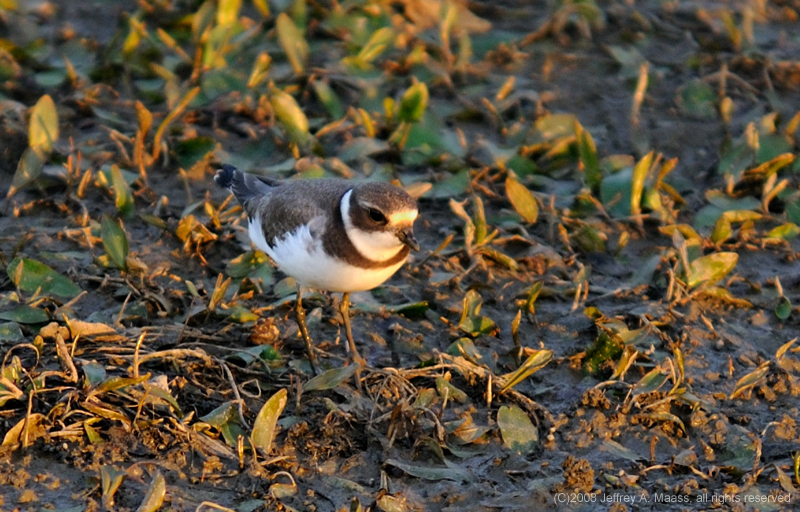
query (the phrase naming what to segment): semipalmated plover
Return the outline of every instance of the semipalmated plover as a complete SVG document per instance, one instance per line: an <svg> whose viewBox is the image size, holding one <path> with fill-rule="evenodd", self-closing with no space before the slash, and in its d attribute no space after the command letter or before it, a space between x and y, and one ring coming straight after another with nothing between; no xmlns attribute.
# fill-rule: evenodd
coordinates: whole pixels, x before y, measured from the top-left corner
<svg viewBox="0 0 800 512"><path fill-rule="evenodd" d="M420 250L413 231L413 224L418 214L417 202L399 187L378 182L357 183L342 179L276 180L243 173L227 163L216 173L215 182L230 190L246 212L249 223L249 236L254 246L267 254L283 272L295 279L298 284L296 308L298 326L306 345L312 367L317 368L301 300L301 287L308 287L343 293L340 309L344 323L350 351L354 361L363 366L365 362L356 349L350 325L349 293L374 289L394 274L407 259L411 250Z"/></svg>

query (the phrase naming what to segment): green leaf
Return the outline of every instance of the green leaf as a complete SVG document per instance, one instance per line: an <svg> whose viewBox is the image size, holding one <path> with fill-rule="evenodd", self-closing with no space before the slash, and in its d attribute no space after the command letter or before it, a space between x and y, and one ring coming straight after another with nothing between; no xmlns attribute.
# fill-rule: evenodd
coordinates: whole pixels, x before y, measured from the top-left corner
<svg viewBox="0 0 800 512"><path fill-rule="evenodd" d="M356 56L350 57L345 57L342 62L346 65L350 65L360 69L369 69L372 62L384 52L388 46L394 42L396 35L394 30L390 27L384 27L373 32L369 39L364 45Z"/></svg>
<svg viewBox="0 0 800 512"><path fill-rule="evenodd" d="M788 240L794 238L800 233L800 228L796 223L789 222L776 227L771 230L766 234L765 238L773 240L781 240L779 239Z"/></svg>
<svg viewBox="0 0 800 512"><path fill-rule="evenodd" d="M698 79L691 82L687 85L680 88L678 103L684 113L695 118L708 119L712 119L716 118L718 114L716 106L717 98L717 91L710 85Z"/></svg>
<svg viewBox="0 0 800 512"><path fill-rule="evenodd" d="M9 277L21 290L27 293L34 293L40 288L43 295L53 295L61 298L70 299L76 296L81 292L81 288L69 279L54 270L48 266L36 260L17 257L10 263L6 269Z"/></svg>
<svg viewBox="0 0 800 512"><path fill-rule="evenodd" d="M54 142L58 139L59 135L58 117L55 105L52 99L49 95L44 95L38 101L32 109L28 133L29 139L29 147L44 157L52 151Z"/></svg>
<svg viewBox="0 0 800 512"><path fill-rule="evenodd" d="M732 235L732 223L740 223L748 221L754 221L762 218L763 214L748 210L730 210L722 213L716 223L711 238L713 242L718 244L725 241Z"/></svg>
<svg viewBox="0 0 800 512"><path fill-rule="evenodd" d="M147 395L157 398L169 405L179 418L183 417L182 411L176 399L171 394L168 389L163 389L159 386L153 385L147 382L143 382L142 385Z"/></svg>
<svg viewBox="0 0 800 512"><path fill-rule="evenodd" d="M793 308L790 300L786 296L780 297L778 305L774 308L775 316L781 320L786 320L791 314Z"/></svg>
<svg viewBox="0 0 800 512"><path fill-rule="evenodd" d="M277 17L276 24L276 29L280 43L293 70L296 75L302 75L308 59L309 51L309 47L307 42L303 33L286 13L282 13Z"/></svg>
<svg viewBox="0 0 800 512"><path fill-rule="evenodd" d="M116 208L122 217L128 218L133 214L135 205L133 196L131 190L120 169L117 165L112 165L110 170L111 182L114 191Z"/></svg>
<svg viewBox="0 0 800 512"><path fill-rule="evenodd" d="M548 364L553 358L554 352L550 350L536 350L528 358L517 370L506 376L506 382L501 389L501 393L505 392Z"/></svg>
<svg viewBox="0 0 800 512"><path fill-rule="evenodd" d="M127 237L119 221L113 219L106 215L104 215L101 222L101 237L103 245L111 261L118 269L127 270L127 259L129 248Z"/></svg>
<svg viewBox="0 0 800 512"><path fill-rule="evenodd" d="M339 97L326 81L318 79L313 82L314 91L332 119L337 120L345 116L345 110Z"/></svg>
<svg viewBox="0 0 800 512"><path fill-rule="evenodd" d="M465 295L463 302L462 317L458 327L470 334L475 335L485 334L491 332L494 328L495 324L490 318L480 315L480 312L482 300L479 294L474 290L469 290Z"/></svg>
<svg viewBox="0 0 800 512"><path fill-rule="evenodd" d="M661 367L657 367L649 372L634 385L631 390L631 397L633 398L643 394L654 392L663 386L669 378L669 374L664 372Z"/></svg>
<svg viewBox="0 0 800 512"><path fill-rule="evenodd" d="M259 449L265 454L269 454L272 446L276 431L277 420L287 404L287 390L284 388L279 390L267 401L259 412L255 421L251 438L254 447Z"/></svg>
<svg viewBox="0 0 800 512"><path fill-rule="evenodd" d="M242 305L235 305L227 308L228 317L231 321L242 324L244 323L257 321L260 317L258 314L254 313L248 308Z"/></svg>
<svg viewBox="0 0 800 512"><path fill-rule="evenodd" d="M11 310L0 312L0 320L5 320L22 324L37 324L46 322L50 320L50 318L47 312L43 310L26 305L21 305Z"/></svg>
<svg viewBox="0 0 800 512"><path fill-rule="evenodd" d="M225 273L229 276L235 279L240 279L248 276L268 265L266 255L260 251L248 251L229 261L226 267Z"/></svg>
<svg viewBox="0 0 800 512"><path fill-rule="evenodd" d="M597 253L602 253L606 251L606 243L599 230L588 224L584 224L577 232L572 235L572 239L580 248L582 250L588 253L596 252Z"/></svg>
<svg viewBox="0 0 800 512"><path fill-rule="evenodd" d="M480 366L484 365L491 368L495 363L488 357L484 356L476 347L472 340L468 338L460 338L451 344L447 349L447 353L454 356L459 356L463 357L473 364Z"/></svg>
<svg viewBox="0 0 800 512"><path fill-rule="evenodd" d="M426 197L434 199L447 199L462 196L468 190L470 183L470 173L468 169L464 169L449 176L443 180L434 184L430 192Z"/></svg>
<svg viewBox="0 0 800 512"><path fill-rule="evenodd" d="M525 455L532 453L536 448L539 442L538 431L531 421L527 414L521 409L515 406L501 406L498 412L497 421L503 440L504 445L518 454Z"/></svg>
<svg viewBox="0 0 800 512"><path fill-rule="evenodd" d="M270 101L277 119L281 123L291 139L298 144L304 144L310 139L308 119L294 98L289 94L278 88L273 87Z"/></svg>
<svg viewBox="0 0 800 512"><path fill-rule="evenodd" d="M242 2L242 0L218 0L217 14L216 17L217 25L225 27L229 27L235 24L238 20Z"/></svg>
<svg viewBox="0 0 800 512"><path fill-rule="evenodd" d="M402 122L411 123L418 122L422 117L427 107L429 97L429 93L427 87L424 82L419 82L409 87L402 96L398 106L397 119Z"/></svg>
<svg viewBox="0 0 800 512"><path fill-rule="evenodd" d="M517 213L521 215L526 222L534 224L538 217L538 205L532 193L522 184L513 177L509 176L505 182L507 196L512 205Z"/></svg>
<svg viewBox="0 0 800 512"><path fill-rule="evenodd" d="M432 467L410 464L394 459L387 459L383 464L394 466L398 468L409 475L431 481L446 480L450 480L458 482L471 482L475 480L471 473L455 464L445 460L446 467Z"/></svg>
<svg viewBox="0 0 800 512"><path fill-rule="evenodd" d="M82 369L86 377L86 384L91 388L99 385L106 380L107 374L104 366L94 361L90 361L82 365Z"/></svg>
<svg viewBox="0 0 800 512"><path fill-rule="evenodd" d="M627 371L635 361L639 353L633 346L626 344L623 349L622 354L611 378L611 380L622 379Z"/></svg>
<svg viewBox="0 0 800 512"><path fill-rule="evenodd" d="M753 387L765 379L769 372L770 368L770 362L768 361L759 366L757 369L749 373L737 381L734 389L729 398L732 399L742 394L747 390Z"/></svg>
<svg viewBox="0 0 800 512"><path fill-rule="evenodd" d="M149 377L146 375L135 378L130 378L118 376L111 376L93 390L88 396L99 396L111 391L115 391L138 385L146 381Z"/></svg>
<svg viewBox="0 0 800 512"><path fill-rule="evenodd" d="M602 180L602 174L595 143L589 132L576 121L575 123L580 159L581 163L583 167L586 184L591 190L596 191Z"/></svg>
<svg viewBox="0 0 800 512"><path fill-rule="evenodd" d="M703 256L691 262L686 273L687 286L691 289L696 287L701 284L713 284L725 277L734 269L738 261L738 254L733 252L721 252Z"/></svg>
<svg viewBox="0 0 800 512"><path fill-rule="evenodd" d="M202 89L198 86L187 91L184 96L180 99L176 105L165 117L157 129L153 141L153 149L152 153L153 159L157 159L162 149L162 140L166 131L170 124L178 118Z"/></svg>
<svg viewBox="0 0 800 512"><path fill-rule="evenodd" d="M224 403L211 411L207 414L199 418L199 420L215 427L219 428L233 420L236 416L236 406L230 401Z"/></svg>
<svg viewBox="0 0 800 512"><path fill-rule="evenodd" d="M183 169L189 169L198 162L204 159L207 155L215 150L217 144L214 138L202 136L196 137L178 142L175 146L175 155L180 165Z"/></svg>
<svg viewBox="0 0 800 512"><path fill-rule="evenodd" d="M269 75L269 70L271 66L272 60L270 56L267 52L260 53L255 62L247 83L247 88L255 88L261 85L266 80Z"/></svg>
<svg viewBox="0 0 800 512"><path fill-rule="evenodd" d="M280 353L272 345L255 345L257 346L247 347L237 351L227 356L226 359L234 362L239 365L246 366L258 361L268 364L280 364L282 359Z"/></svg>
<svg viewBox="0 0 800 512"><path fill-rule="evenodd" d="M39 152L34 149L29 147L23 153L17 165L17 169L6 197L10 197L18 191L36 180L42 173L45 162L45 157Z"/></svg>
<svg viewBox="0 0 800 512"><path fill-rule="evenodd" d="M354 161L362 160L376 154L383 153L390 149L390 145L384 140L371 137L354 137L342 145L338 154L338 158L347 163Z"/></svg>
<svg viewBox="0 0 800 512"><path fill-rule="evenodd" d="M484 246L479 248L477 252L499 264L504 266L513 271L518 270L519 264L512 258L494 247Z"/></svg>
<svg viewBox="0 0 800 512"><path fill-rule="evenodd" d="M624 344L618 337L602 330L596 339L586 352L586 356L583 362L583 368L588 374L593 375L605 368L610 368L613 361L620 357L623 353L624 349Z"/></svg>
<svg viewBox="0 0 800 512"><path fill-rule="evenodd" d="M100 467L101 485L102 492L101 497L103 506L108 510L114 509L114 496L121 484L124 478L127 474L126 471L120 470L111 465L104 465Z"/></svg>
<svg viewBox="0 0 800 512"><path fill-rule="evenodd" d="M24 336L18 323L13 321L0 324L0 341L17 341L22 340Z"/></svg>
<svg viewBox="0 0 800 512"><path fill-rule="evenodd" d="M467 403L470 401L468 395L462 390L461 390L442 377L437 377L435 381L437 392L443 399L454 400L460 403Z"/></svg>
<svg viewBox="0 0 800 512"><path fill-rule="evenodd" d="M610 214L615 217L621 217L631 215L633 173L633 167L625 167L620 170L612 174L605 176L599 186L599 197L602 203Z"/></svg>
<svg viewBox="0 0 800 512"><path fill-rule="evenodd" d="M303 385L303 392L318 390L323 390L332 389L336 387L355 373L358 368L357 364L352 364L345 367L332 369L324 372L321 374L311 379Z"/></svg>
<svg viewBox="0 0 800 512"><path fill-rule="evenodd" d="M617 442L610 439L606 439L599 445L598 449L603 452L607 453L612 456L626 459L635 462L642 462L647 460L647 457L642 456L633 450Z"/></svg>

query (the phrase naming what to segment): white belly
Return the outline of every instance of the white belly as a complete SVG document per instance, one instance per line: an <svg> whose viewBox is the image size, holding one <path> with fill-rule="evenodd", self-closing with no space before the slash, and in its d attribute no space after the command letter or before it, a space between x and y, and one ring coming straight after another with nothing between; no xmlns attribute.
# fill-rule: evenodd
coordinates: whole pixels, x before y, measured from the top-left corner
<svg viewBox="0 0 800 512"><path fill-rule="evenodd" d="M321 242L313 239L307 226L302 227L284 238L273 248L266 243L259 218L255 218L249 225L249 235L255 246L266 253L284 273L296 279L301 285L328 291L341 292L353 292L369 290L378 286L394 274L403 264L405 260L389 267L377 269L366 269L353 266L329 256L324 252Z"/></svg>

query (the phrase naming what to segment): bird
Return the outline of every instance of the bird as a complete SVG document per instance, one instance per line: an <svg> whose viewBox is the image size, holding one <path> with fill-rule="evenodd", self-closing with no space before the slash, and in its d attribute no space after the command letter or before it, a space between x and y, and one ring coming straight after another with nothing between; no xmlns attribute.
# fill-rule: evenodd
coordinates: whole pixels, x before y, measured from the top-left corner
<svg viewBox="0 0 800 512"><path fill-rule="evenodd" d="M267 254L282 272L294 278L297 283L295 316L313 371L319 370L306 324L301 294L304 288L313 288L325 291L342 293L340 308L352 360L362 369L366 364L355 346L350 321L350 293L373 289L389 279L407 260L411 251L421 250L412 229L419 212L417 202L402 188L383 182L356 182L339 178L279 180L242 172L231 165L224 163L214 176L215 182L232 193L247 215L249 237L253 245Z"/></svg>

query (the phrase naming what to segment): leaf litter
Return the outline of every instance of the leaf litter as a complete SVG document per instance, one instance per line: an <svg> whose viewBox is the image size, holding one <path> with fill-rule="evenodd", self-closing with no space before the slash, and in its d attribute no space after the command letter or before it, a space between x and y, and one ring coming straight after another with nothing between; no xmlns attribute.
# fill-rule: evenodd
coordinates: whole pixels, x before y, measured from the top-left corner
<svg viewBox="0 0 800 512"><path fill-rule="evenodd" d="M522 2L273 3L226 0L170 5L160 2L102 2L88 11L78 2L18 2L0 2L0 168L6 187L0 226L0 408L2 431L0 486L5 504L22 509L217 510L555 510L558 491L631 496L700 510L710 495L792 509L800 488L798 386L796 238L800 221L796 39L769 35L796 28L796 6L771 4L712 9L704 5L563 3L535 11ZM214 168L224 162L263 175L280 178L334 176L395 182L420 199L422 252L382 288L355 296L353 326L370 367L360 374L347 365L336 298L314 293L305 298L309 323L326 370L314 378L291 314L295 286L248 244L241 209L210 184Z"/></svg>

